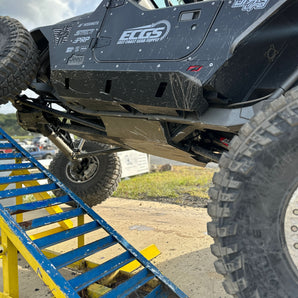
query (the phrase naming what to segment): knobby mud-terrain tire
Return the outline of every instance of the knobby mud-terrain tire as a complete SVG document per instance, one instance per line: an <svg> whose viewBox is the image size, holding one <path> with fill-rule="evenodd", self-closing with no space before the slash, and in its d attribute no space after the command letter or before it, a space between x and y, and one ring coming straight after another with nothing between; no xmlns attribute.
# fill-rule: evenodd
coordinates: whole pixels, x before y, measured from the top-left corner
<svg viewBox="0 0 298 298"><path fill-rule="evenodd" d="M298 222L298 192L296 192L298 185L298 86L283 96L269 104L265 110L259 113L241 128L239 135L232 140L228 153L223 154L220 161L220 172L215 174L213 180L215 186L210 189L210 196L212 200L208 207L208 213L212 218L212 222L208 224L208 232L214 239L214 243L211 247L212 252L218 259L215 263L216 271L225 276L224 287L227 292L235 297L273 297L277 298L298 297L298 234L297 230Z"/></svg>
<svg viewBox="0 0 298 298"><path fill-rule="evenodd" d="M82 159L82 165L85 165L84 171L73 169L71 167L71 162L67 159L63 153L59 152L54 157L50 164L49 171L61 181L88 205L91 207L101 203L110 196L116 190L121 178L121 168L120 161L117 154L98 155L94 157ZM84 142L83 151L90 152L98 150L109 149L108 145L92 142ZM62 191L58 190L54 194L58 196L64 195ZM88 172L89 177L83 176Z"/></svg>
<svg viewBox="0 0 298 298"><path fill-rule="evenodd" d="M9 99L13 98L28 87L36 75L39 63L38 54L38 50L29 32L23 27L21 23L14 19L7 17L0 17L0 104L6 104Z"/></svg>

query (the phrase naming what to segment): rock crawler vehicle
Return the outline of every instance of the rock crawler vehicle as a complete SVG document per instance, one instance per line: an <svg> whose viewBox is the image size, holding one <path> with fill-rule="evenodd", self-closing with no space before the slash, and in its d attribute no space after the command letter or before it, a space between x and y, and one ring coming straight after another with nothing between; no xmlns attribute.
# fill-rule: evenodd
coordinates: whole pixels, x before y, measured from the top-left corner
<svg viewBox="0 0 298 298"><path fill-rule="evenodd" d="M19 124L28 131L43 133L62 150L52 162L51 171L91 206L107 198L115 189L120 178L120 164L114 152L133 149L197 165L204 165L211 161L219 162L221 170L213 176L214 186L210 190L211 201L207 209L213 221L208 224L208 232L214 239L211 252L219 259L215 262L216 271L225 276L224 286L226 291L236 297L297 297L298 289L298 65L298 2L289 0L222 0L189 2L175 6L168 0L162 9L153 0L103 0L94 12L73 18L51 26L38 28L30 33L17 21L8 17L0 17L0 95L2 104L10 100L16 108ZM19 93L28 87L37 93L37 99ZM82 139L73 143L70 133Z"/></svg>

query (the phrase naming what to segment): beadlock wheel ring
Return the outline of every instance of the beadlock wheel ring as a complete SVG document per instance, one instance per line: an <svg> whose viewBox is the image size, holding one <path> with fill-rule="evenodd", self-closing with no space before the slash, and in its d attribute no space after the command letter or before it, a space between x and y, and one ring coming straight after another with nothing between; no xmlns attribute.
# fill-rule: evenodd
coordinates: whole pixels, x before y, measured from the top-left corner
<svg viewBox="0 0 298 298"><path fill-rule="evenodd" d="M67 178L72 182L75 183L85 183L92 180L95 177L99 170L99 163L100 165L99 159L95 156L88 158L84 158L80 163L81 168L77 167L73 167L72 162L68 162L65 169Z"/></svg>
<svg viewBox="0 0 298 298"><path fill-rule="evenodd" d="M284 221L284 230L285 240L289 254L289 255L297 270L298 270L298 188L297 188L291 197L289 201L288 205L286 209Z"/></svg>

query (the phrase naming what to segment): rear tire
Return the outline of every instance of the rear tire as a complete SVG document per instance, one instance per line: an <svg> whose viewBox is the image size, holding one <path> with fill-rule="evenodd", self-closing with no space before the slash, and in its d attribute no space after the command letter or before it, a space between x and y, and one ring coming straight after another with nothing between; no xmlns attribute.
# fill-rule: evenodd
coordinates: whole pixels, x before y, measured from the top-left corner
<svg viewBox="0 0 298 298"><path fill-rule="evenodd" d="M241 129L239 135L233 139L228 153L223 154L220 161L221 172L215 174L213 180L215 186L210 191L211 202L208 207L208 212L213 220L208 226L208 232L214 239L214 243L211 248L212 252L218 259L215 263L216 271L225 276L224 287L227 292L235 297L297 297L298 289L298 234L297 230L298 222L298 123L298 88L296 87L282 97L270 104L265 111L260 112L245 125Z"/></svg>
<svg viewBox="0 0 298 298"><path fill-rule="evenodd" d="M116 189L121 179L121 168L120 161L117 154L100 155L89 158L84 158L81 162L82 168L75 169L71 168L71 162L67 159L63 153L59 152L54 157L50 164L49 168L50 172L66 185L70 189L88 205L91 207L99 204L111 196ZM90 152L103 149L107 149L110 147L104 144L93 142L84 142L83 151ZM55 191L55 195L60 196L64 194L62 191Z"/></svg>
<svg viewBox="0 0 298 298"><path fill-rule="evenodd" d="M8 100L13 98L28 87L36 75L39 63L38 62L38 50L29 32L17 20L7 17L0 17L0 104L6 104Z"/></svg>

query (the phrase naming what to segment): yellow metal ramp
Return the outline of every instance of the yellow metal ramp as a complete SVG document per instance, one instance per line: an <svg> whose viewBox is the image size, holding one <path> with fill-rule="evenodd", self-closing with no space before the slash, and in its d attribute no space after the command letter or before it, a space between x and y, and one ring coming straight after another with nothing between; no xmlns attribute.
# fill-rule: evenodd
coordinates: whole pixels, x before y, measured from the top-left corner
<svg viewBox="0 0 298 298"><path fill-rule="evenodd" d="M150 261L133 247L95 212L59 181L46 169L0 128L0 204L1 251L3 262L3 293L0 293L0 297L19 297L18 280L17 256L18 252L22 255L37 274L50 289L54 297L187 297L183 292L164 276L160 272ZM108 249L114 249L116 255L104 260L101 264L92 264L84 259L95 254L105 253ZM67 267L80 268L83 264L88 270L68 280L61 274L61 269ZM62 245L77 238L77 245L72 245L71 249L58 255L44 249L57 245ZM119 269L126 271L131 271L140 266L136 274L125 274L115 286L108 285L115 275L119 275ZM58 189L62 190L64 195L57 197L51 193ZM41 216L35 210L46 210L45 216ZM92 239L89 243L85 243L85 237L88 233L90 239ZM71 202L74 207L64 207ZM23 202L24 196L29 201ZM32 201L33 196L38 201ZM75 225L72 219L77 219ZM145 250L145 255L149 252Z"/></svg>

